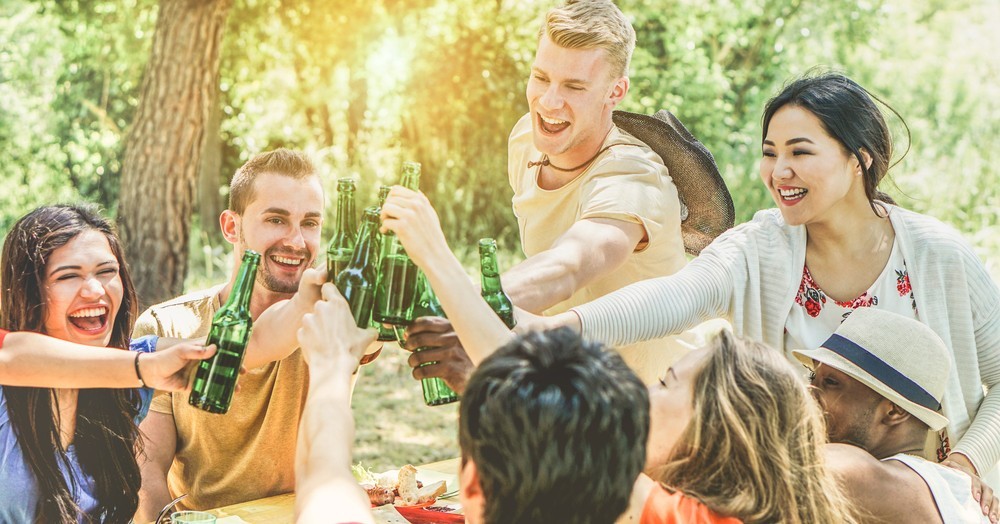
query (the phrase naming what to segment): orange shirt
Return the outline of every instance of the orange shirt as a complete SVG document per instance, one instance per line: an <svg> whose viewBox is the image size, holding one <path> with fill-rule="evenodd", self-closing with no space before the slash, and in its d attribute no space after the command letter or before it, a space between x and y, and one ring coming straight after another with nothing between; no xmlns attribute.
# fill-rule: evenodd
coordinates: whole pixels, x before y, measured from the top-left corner
<svg viewBox="0 0 1000 524"><path fill-rule="evenodd" d="M742 524L741 520L731 517L725 517L716 513L699 501L678 491L671 493L658 484L651 491L646 500L639 524Z"/></svg>
<svg viewBox="0 0 1000 524"><path fill-rule="evenodd" d="M0 329L0 347L2 347L4 338L8 333L8 331Z"/></svg>

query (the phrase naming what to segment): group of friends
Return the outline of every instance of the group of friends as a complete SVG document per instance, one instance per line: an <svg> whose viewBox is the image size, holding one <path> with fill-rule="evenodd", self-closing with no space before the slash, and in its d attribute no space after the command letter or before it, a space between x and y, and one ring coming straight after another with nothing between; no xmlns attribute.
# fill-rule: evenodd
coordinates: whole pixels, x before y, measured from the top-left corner
<svg viewBox="0 0 1000 524"><path fill-rule="evenodd" d="M381 209L383 231L393 231L435 291L449 318L420 317L406 331L414 377L440 377L461 394L459 494L468 523L719 523L998 522L1000 500L994 497L1000 444L1000 290L960 235L937 220L897 206L877 188L893 162L893 141L882 112L866 89L839 73L812 74L790 82L764 107L759 176L777 206L701 245L693 226L719 199L709 175L635 137L615 109L629 91L628 69L636 32L611 0L570 0L546 14L526 90L529 111L510 132L508 172L525 260L503 274L503 286L518 310L514 332L493 313L448 246L434 209L424 194L394 186ZM176 509L207 509L294 491L299 522L371 522L370 502L350 474L354 422L349 402L359 369L382 352L374 331L357 328L344 299L316 265L326 200L319 174L304 153L280 149L256 155L235 173L220 227L234 254L229 281L153 306L141 314L120 241L111 222L87 206L46 205L23 216L6 235L0 265L0 522L149 522L177 497ZM237 394L228 415L211 414L186 406L190 370L216 348L203 346L213 315L230 294L242 255L249 248L263 254L250 305L254 325ZM705 339L704 321L726 319L730 326Z"/></svg>

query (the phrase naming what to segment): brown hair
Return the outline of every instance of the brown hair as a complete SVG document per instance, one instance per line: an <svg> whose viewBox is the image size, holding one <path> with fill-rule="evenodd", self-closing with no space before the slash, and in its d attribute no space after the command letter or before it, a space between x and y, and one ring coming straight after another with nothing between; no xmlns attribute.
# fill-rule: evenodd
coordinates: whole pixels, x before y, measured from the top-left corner
<svg viewBox="0 0 1000 524"><path fill-rule="evenodd" d="M269 173L300 179L316 175L316 168L304 153L283 148L259 154L253 157L237 170L230 182L229 209L238 214L242 215L246 208L255 197L254 182L259 175Z"/></svg>
<svg viewBox="0 0 1000 524"><path fill-rule="evenodd" d="M777 351L759 343L734 338L728 331L722 331L706 349L712 354L694 381L693 416L665 465L653 471L653 477L667 487L697 498L717 513L738 518L749 524L781 522L786 524L853 523L852 511L831 473L824 466L825 425L820 409L790 363Z"/></svg>
<svg viewBox="0 0 1000 524"><path fill-rule="evenodd" d="M3 245L0 273L0 327L7 330L44 332L46 313L45 285L47 264L52 253L85 231L93 230L104 234L119 265L119 274L123 288L122 303L112 325L110 346L127 350L137 309L136 296L120 242L111 224L93 208L69 205L56 205L37 208L23 217L13 226ZM138 505L138 487L141 481L136 455L142 451L135 420L139 410L137 389L97 389L79 390L74 446L81 469L94 478L97 509L82 518L84 522L126 523L131 519ZM55 389L3 386L2 393L7 402L10 421L28 468L38 484L40 496L36 522L77 522L81 511L73 498L71 489L59 468L59 462L68 466L69 460L61 445Z"/></svg>
<svg viewBox="0 0 1000 524"><path fill-rule="evenodd" d="M616 77L627 76L630 60L635 47L636 37L633 27L618 7L609 0L568 0L564 5L550 10L539 33L539 39L546 35L558 46L571 49L588 49L599 48L605 50L612 68L612 75Z"/></svg>

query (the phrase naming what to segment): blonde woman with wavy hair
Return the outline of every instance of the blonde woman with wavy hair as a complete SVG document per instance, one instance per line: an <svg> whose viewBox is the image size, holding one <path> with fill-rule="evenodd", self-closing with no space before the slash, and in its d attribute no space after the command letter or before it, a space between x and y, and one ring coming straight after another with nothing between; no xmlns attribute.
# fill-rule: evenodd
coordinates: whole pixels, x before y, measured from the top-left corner
<svg viewBox="0 0 1000 524"><path fill-rule="evenodd" d="M724 330L705 349L691 352L669 369L661 380L650 386L651 424L645 473L637 482L630 510L619 522L662 523L666 522L771 523L850 523L857 522L842 493L824 464L825 425L819 408L794 368L780 353L760 343L737 339Z"/></svg>

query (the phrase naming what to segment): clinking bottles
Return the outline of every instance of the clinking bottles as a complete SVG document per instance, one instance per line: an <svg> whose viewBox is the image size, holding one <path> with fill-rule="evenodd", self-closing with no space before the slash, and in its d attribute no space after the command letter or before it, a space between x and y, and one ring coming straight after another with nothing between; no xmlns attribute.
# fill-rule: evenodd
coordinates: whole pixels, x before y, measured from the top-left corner
<svg viewBox="0 0 1000 524"><path fill-rule="evenodd" d="M406 253L402 245L393 233L388 232L383 235L378 284L376 291L373 317L377 322L401 326L409 325L414 318L413 313L416 297L417 268ZM420 164L412 162L403 162L402 185L415 191L419 190Z"/></svg>
<svg viewBox="0 0 1000 524"><path fill-rule="evenodd" d="M335 277L345 268L352 257L355 245L355 236L357 232L355 205L355 198L356 186L354 180L350 178L339 178L338 185L337 220L336 229L327 249L327 280L333 282Z"/></svg>
<svg viewBox="0 0 1000 524"><path fill-rule="evenodd" d="M479 241L479 247L481 266L481 276L482 282L481 295L509 329L516 325L513 304L502 288L496 257L497 245L495 240L491 238L484 238Z"/></svg>
<svg viewBox="0 0 1000 524"><path fill-rule="evenodd" d="M377 262L379 215L378 208L370 207L365 210L361 228L357 237L353 256L346 268L336 275L334 279L335 284L349 304L352 315L358 327L363 328L370 326L377 279Z"/></svg>
<svg viewBox="0 0 1000 524"><path fill-rule="evenodd" d="M377 341L393 341L397 340L394 330L390 327L386 327L381 323L372 319L372 326L378 330ZM390 186L382 185L379 187L378 198L378 209L380 211L386 200L391 188ZM380 233L378 236L380 249L383 241L383 237Z"/></svg>
<svg viewBox="0 0 1000 524"><path fill-rule="evenodd" d="M459 395L446 384L441 378L434 377L421 379L421 384L425 405L432 406L443 405L459 400ZM434 292L422 271L418 275L418 286L419 298L415 307L414 318L429 316L445 317L446 316ZM427 349L422 347L414 349L417 352Z"/></svg>
<svg viewBox="0 0 1000 524"><path fill-rule="evenodd" d="M243 255L241 264L235 283L225 304L214 315L207 342L217 346L217 351L214 356L199 363L189 398L189 404L212 413L225 414L229 409L252 328L252 321L249 308L251 296L261 255L253 250L246 250Z"/></svg>

